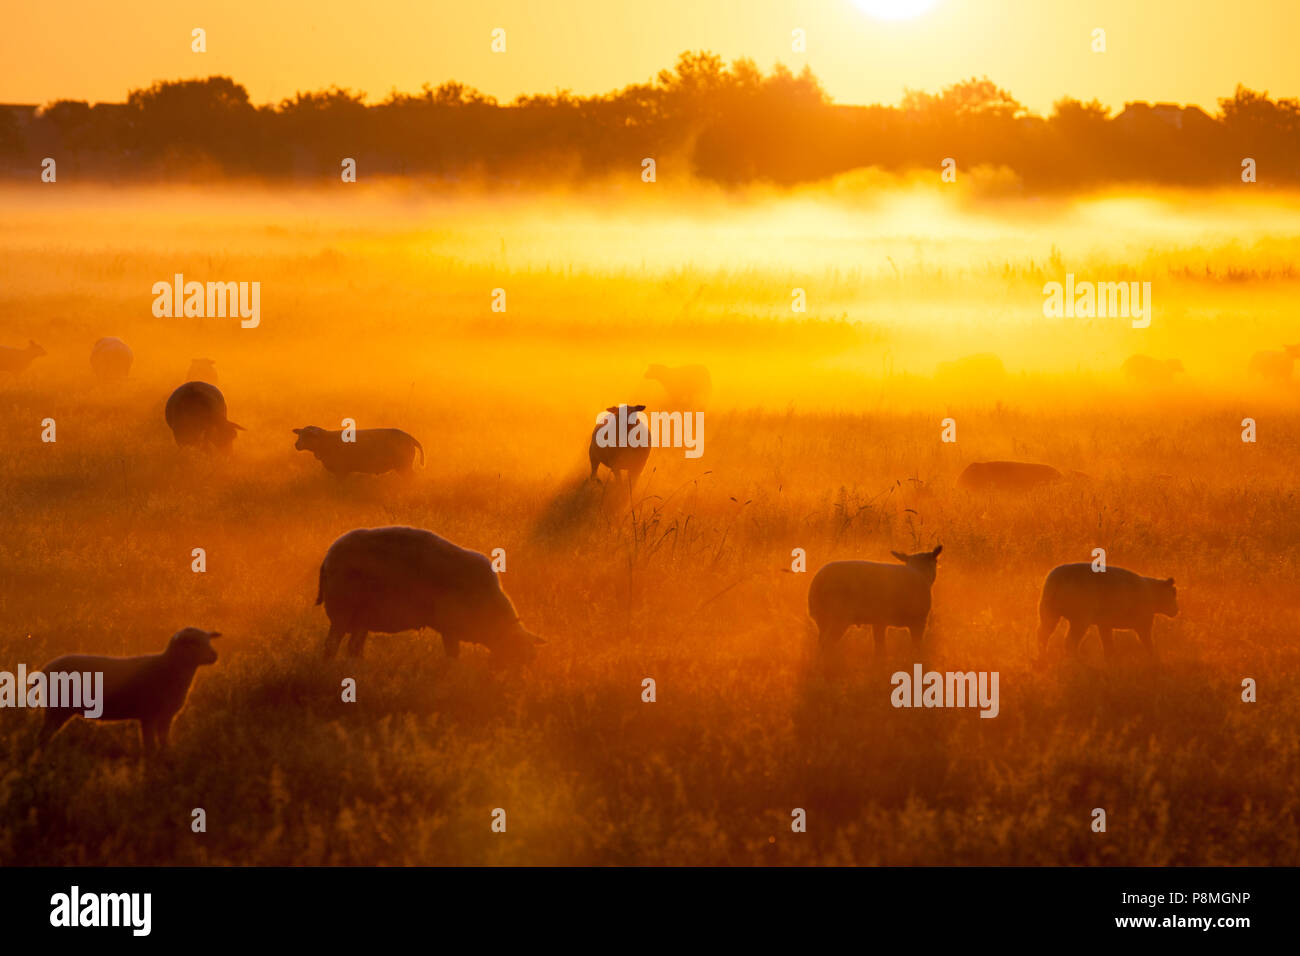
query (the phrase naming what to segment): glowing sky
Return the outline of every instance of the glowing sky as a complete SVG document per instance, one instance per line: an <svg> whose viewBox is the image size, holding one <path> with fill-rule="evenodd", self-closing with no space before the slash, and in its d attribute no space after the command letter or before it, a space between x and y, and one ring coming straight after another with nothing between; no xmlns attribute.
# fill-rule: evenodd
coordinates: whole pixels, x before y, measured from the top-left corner
<svg viewBox="0 0 1300 956"><path fill-rule="evenodd" d="M175 0L77 0L71 4L9 3L0 35L0 102L44 102L60 98L121 101L128 89L164 80L225 73L245 85L256 103L274 102L299 90L340 86L366 91L373 102L394 88L413 92L423 83L455 78L507 101L519 93L569 89L583 95L646 80L686 49L709 49L729 60L750 55L765 70L780 59L796 70L809 63L834 99L842 103L897 102L905 87L932 91L972 75L987 75L1037 112L1064 95L1098 99L1116 108L1133 99L1196 103L1210 109L1239 82L1280 96L1300 95L1300 59L1292 48L1300 30L1300 1L1264 0L1247 4L1217 0L935 0L919 15L892 20L869 16L863 8L924 5L914 0L522 0L369 0L218 0L182 3ZM197 25L207 29L208 53L190 52L190 30ZM492 28L506 28L507 53L490 52ZM1107 52L1091 52L1091 30L1106 29ZM807 53L791 52L793 29L807 31Z"/></svg>

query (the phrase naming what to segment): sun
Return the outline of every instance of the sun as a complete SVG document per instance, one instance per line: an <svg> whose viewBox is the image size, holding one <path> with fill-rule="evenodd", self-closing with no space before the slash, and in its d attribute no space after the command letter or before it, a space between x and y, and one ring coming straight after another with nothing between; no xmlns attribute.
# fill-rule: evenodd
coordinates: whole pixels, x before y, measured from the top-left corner
<svg viewBox="0 0 1300 956"><path fill-rule="evenodd" d="M867 15L880 20L906 20L922 15L934 6L936 0L853 0L855 6Z"/></svg>

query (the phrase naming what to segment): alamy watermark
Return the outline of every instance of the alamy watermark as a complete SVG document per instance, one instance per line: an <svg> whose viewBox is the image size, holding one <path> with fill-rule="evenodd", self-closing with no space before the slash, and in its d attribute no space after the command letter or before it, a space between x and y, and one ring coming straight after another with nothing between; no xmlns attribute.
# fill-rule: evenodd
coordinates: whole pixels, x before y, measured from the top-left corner
<svg viewBox="0 0 1300 956"><path fill-rule="evenodd" d="M645 414L643 405L620 405L606 410L596 417L597 428L594 437L596 444L602 447L670 447L683 448L685 457L689 459L700 458L703 452L704 412L661 411Z"/></svg>

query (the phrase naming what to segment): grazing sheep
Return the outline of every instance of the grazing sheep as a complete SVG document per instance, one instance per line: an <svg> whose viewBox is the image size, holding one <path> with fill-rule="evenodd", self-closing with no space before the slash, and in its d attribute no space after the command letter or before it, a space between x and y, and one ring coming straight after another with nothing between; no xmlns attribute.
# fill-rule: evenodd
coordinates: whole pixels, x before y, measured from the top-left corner
<svg viewBox="0 0 1300 956"><path fill-rule="evenodd" d="M419 442L403 430L392 428L360 429L355 431L355 442L343 442L341 430L328 430L315 426L292 429L296 436L295 449L311 451L331 475L339 476L352 472L378 474L394 470L409 476L412 472L417 449L421 465L425 464L424 451Z"/></svg>
<svg viewBox="0 0 1300 956"><path fill-rule="evenodd" d="M448 656L457 657L460 641L483 644L504 660L527 660L535 656L535 645L546 642L524 629L509 598L503 592L488 557L460 547L429 531L398 526L353 530L339 537L330 547L320 567L320 582L316 604L323 604L331 625L323 647L325 658L332 658L344 636L350 634L348 653L360 658L368 632L392 633L429 627L440 633Z"/></svg>
<svg viewBox="0 0 1300 956"><path fill-rule="evenodd" d="M994 353L980 353L962 357L955 360L940 362L936 368L935 378L940 381L947 382L961 381L987 383L999 382L1007 378L1007 372L1001 359Z"/></svg>
<svg viewBox="0 0 1300 956"><path fill-rule="evenodd" d="M854 560L831 562L821 568L811 581L808 594L809 614L818 626L820 643L825 647L837 641L848 627L855 625L871 627L877 655L883 652L886 628L891 626L909 628L914 648L920 646L931 605L931 587L936 578L938 557L942 550L940 545L929 551L907 554L890 551L903 565Z"/></svg>
<svg viewBox="0 0 1300 956"><path fill-rule="evenodd" d="M127 378L133 363L133 351L121 338L111 337L102 337L95 342L90 357L90 363L93 371L99 379L106 382L121 381Z"/></svg>
<svg viewBox="0 0 1300 956"><path fill-rule="evenodd" d="M1097 626L1105 655L1109 658L1112 653L1112 632L1115 628L1135 630L1154 661L1156 654L1151 635L1154 614L1176 617L1178 609L1173 578L1159 579L1141 576L1125 569L1112 566L1103 571L1093 571L1091 563L1075 563L1058 566L1049 573L1044 582L1040 602L1038 636L1041 656L1061 617L1065 617L1068 623L1066 640L1071 652L1076 651L1087 630L1093 625Z"/></svg>
<svg viewBox="0 0 1300 956"><path fill-rule="evenodd" d="M660 364L651 364L643 377L647 379L658 381L664 389L666 399L664 405L667 410L684 411L703 410L711 394L712 388L711 375L706 367L698 364L670 367Z"/></svg>
<svg viewBox="0 0 1300 956"><path fill-rule="evenodd" d="M971 491L1021 491L1056 482L1062 477L1058 470L1048 465L1010 461L971 462L958 477L958 486Z"/></svg>
<svg viewBox="0 0 1300 956"><path fill-rule="evenodd" d="M226 452L230 450L238 430L245 430L242 426L228 421L226 403L222 394L216 387L207 383L191 381L176 388L166 402L165 417L178 445L205 445Z"/></svg>
<svg viewBox="0 0 1300 956"><path fill-rule="evenodd" d="M1286 345L1282 350L1260 351L1253 354L1249 361L1249 369L1253 375L1269 380L1285 382L1292 380L1294 361L1300 357L1300 345Z"/></svg>
<svg viewBox="0 0 1300 956"><path fill-rule="evenodd" d="M0 346L0 372L11 372L15 373L24 371L34 359L45 356L48 352L33 340L29 340L28 346L23 349Z"/></svg>
<svg viewBox="0 0 1300 956"><path fill-rule="evenodd" d="M41 669L46 674L78 672L103 673L103 693L101 721L139 720L144 755L151 756L156 748L166 749L171 721L183 707L198 667L214 663L218 655L208 642L221 634L187 626L173 634L165 650L159 654L123 658L85 655L67 655L51 661ZM82 711L49 707L38 740L38 749L43 748L65 723Z"/></svg>
<svg viewBox="0 0 1300 956"><path fill-rule="evenodd" d="M646 405L621 405L607 408L598 418L589 442L590 480L595 480L599 465L605 465L616 477L620 471L626 474L630 491L635 485L647 462L650 451L649 441L644 445L601 445L596 438L606 426L607 419L612 415L626 422L629 431L637 420L649 427L649 420L643 413Z"/></svg>
<svg viewBox="0 0 1300 956"><path fill-rule="evenodd" d="M1135 383L1152 386L1170 385L1177 375L1186 371L1180 359L1158 359L1142 354L1135 354L1126 359L1121 367L1126 376Z"/></svg>
<svg viewBox="0 0 1300 956"><path fill-rule="evenodd" d="M218 374L216 369L214 360L205 358L196 358L191 361L187 374L187 381L202 381L215 386L219 384Z"/></svg>

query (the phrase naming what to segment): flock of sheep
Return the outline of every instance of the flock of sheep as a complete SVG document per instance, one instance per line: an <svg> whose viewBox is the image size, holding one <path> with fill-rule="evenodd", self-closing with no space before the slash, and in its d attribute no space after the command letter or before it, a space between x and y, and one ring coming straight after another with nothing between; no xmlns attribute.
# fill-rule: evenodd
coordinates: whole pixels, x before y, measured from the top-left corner
<svg viewBox="0 0 1300 956"><path fill-rule="evenodd" d="M361 657L369 632L390 633L429 627L440 634L447 654L455 658L461 642L485 644L499 662L527 662L544 641L523 627L488 558L419 528L386 527L348 531L332 544L321 563L317 600L330 620L323 654L332 658L346 636L350 655ZM835 643L851 625L870 627L879 654L888 627L907 628L918 649L926 627L941 546L913 554L891 552L899 564L834 560L812 576L807 605L823 648ZM103 672L104 680L103 720L139 720L145 755L166 746L169 724L183 705L197 668L218 659L210 642L220 634L190 627L175 633L161 654L126 658L70 655L48 662L43 672ZM1098 573L1090 564L1065 564L1054 569L1044 581L1039 608L1040 654L1062 617L1068 621L1067 643L1073 651L1089 628L1097 626L1104 650L1110 655L1113 629L1135 630L1154 660L1151 632L1154 616L1178 614L1174 579L1149 578L1115 566ZM343 431L307 426L293 429L296 449L312 452L330 474L410 472L423 447L401 429L356 429L345 442ZM194 360L187 381L171 392L163 413L177 443L229 451L241 426L231 421L210 360ZM1020 491L1063 479L1051 466L1025 462L972 462L957 480L961 487L977 491ZM654 364L644 376L661 384L669 408L702 408L713 386L707 369L699 365L674 368ZM598 423L588 446L592 480L602 464L634 486L649 457L650 447L603 446L597 442ZM91 352L91 367L104 381L127 378L134 358L128 345L115 337L97 340ZM1132 356L1123 367L1129 376L1147 382L1166 382L1183 369L1178 361ZM1289 378L1300 345L1255 354L1251 370L1269 378ZM960 373L981 376L1002 370L997 356L972 356L940 367L936 377ZM0 347L0 371L20 371L46 352L33 341L24 349ZM39 750L77 711L50 706L38 743ZM645 405L607 408L609 414L639 415Z"/></svg>

